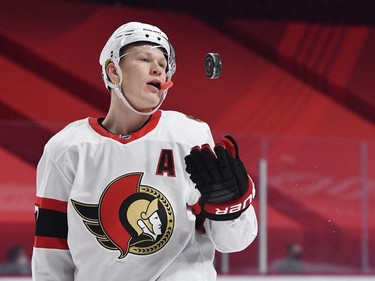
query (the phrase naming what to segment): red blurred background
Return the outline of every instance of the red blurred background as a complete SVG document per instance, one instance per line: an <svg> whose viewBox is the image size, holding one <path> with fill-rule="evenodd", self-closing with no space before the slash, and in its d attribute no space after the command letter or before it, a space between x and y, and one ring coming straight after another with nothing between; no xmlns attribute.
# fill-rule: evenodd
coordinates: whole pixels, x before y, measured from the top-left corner
<svg viewBox="0 0 375 281"><path fill-rule="evenodd" d="M374 60L375 34L374 23L367 13L375 6L359 5L367 1L357 2L357 13L345 14L353 1L342 1L340 6L329 6L336 16L331 18L328 9L307 11L314 6L299 7L304 14L290 8L290 1L284 1L285 6L272 6L254 1L227 6L220 1L189 4L185 10L181 1L171 1L147 6L140 1L130 1L132 5L119 6L95 2L32 0L0 0L0 63L2 70L0 101L0 222L0 260L4 259L7 246L16 243L23 243L31 256L34 226L35 169L44 145L51 136L71 121L89 116L104 116L109 104L109 96L102 83L98 56L109 35L120 25L129 21L142 21L156 25L168 34L177 54L177 72L173 78L174 85L161 109L181 111L208 122L217 140L229 132L239 141L242 156L254 179L258 183L258 161L263 157L268 163L268 254L270 263L285 255L285 244L296 240L304 246L304 258L312 264L323 265L316 270L346 272L343 268L358 272L375 269L375 218L371 209L375 202L375 168L371 161L375 156L375 97ZM256 272L258 264L258 239L246 251L230 256L231 273ZM219 79L209 81L204 74L204 57L207 52L220 52L224 71Z"/></svg>

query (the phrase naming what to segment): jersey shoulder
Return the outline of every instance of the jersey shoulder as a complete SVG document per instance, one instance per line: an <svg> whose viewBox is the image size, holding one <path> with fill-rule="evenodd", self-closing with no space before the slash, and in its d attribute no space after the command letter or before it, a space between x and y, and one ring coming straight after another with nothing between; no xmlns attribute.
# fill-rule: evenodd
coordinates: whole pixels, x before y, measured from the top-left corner
<svg viewBox="0 0 375 281"><path fill-rule="evenodd" d="M162 114L161 123L162 123L160 127L168 138L175 141L184 142L189 144L206 143L212 139L211 132L209 125L205 122L201 120L190 115L175 111L163 111Z"/></svg>
<svg viewBox="0 0 375 281"><path fill-rule="evenodd" d="M167 119L169 121L173 120L174 122L171 123L190 124L193 126L207 126L209 125L205 122L191 115L176 111L163 111L163 117Z"/></svg>
<svg viewBox="0 0 375 281"><path fill-rule="evenodd" d="M57 157L63 152L71 147L78 145L84 142L98 142L100 141L93 132L89 124L88 118L75 121L69 124L56 134L49 140L45 146L45 150L53 157Z"/></svg>

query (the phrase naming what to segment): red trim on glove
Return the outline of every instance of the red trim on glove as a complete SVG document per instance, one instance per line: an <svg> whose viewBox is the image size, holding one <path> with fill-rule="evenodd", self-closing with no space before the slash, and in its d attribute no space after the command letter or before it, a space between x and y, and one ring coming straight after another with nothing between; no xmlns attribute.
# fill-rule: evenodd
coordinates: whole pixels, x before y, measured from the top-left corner
<svg viewBox="0 0 375 281"><path fill-rule="evenodd" d="M250 206L252 202L253 198L253 188L251 184L248 189L246 193L240 197L236 199L226 202L214 204L210 204L206 203L204 206L204 211L209 214L218 216L219 217L222 215L235 214L233 213L241 212Z"/></svg>
<svg viewBox="0 0 375 281"><path fill-rule="evenodd" d="M192 210L195 215L199 215L202 211L202 209L199 203L200 201L200 196L199 198L195 204L190 206Z"/></svg>
<svg viewBox="0 0 375 281"><path fill-rule="evenodd" d="M232 141L231 140L227 138L223 138L220 143L215 144L218 145L220 145L229 153L235 158L237 157L237 153L236 148Z"/></svg>
<svg viewBox="0 0 375 281"><path fill-rule="evenodd" d="M204 233L206 232L203 224L206 218L204 216L203 211L201 207L200 202L201 197L199 197L199 198L195 204L191 206L190 206L193 212L196 217L196 225L195 223L196 230L201 231L199 232Z"/></svg>

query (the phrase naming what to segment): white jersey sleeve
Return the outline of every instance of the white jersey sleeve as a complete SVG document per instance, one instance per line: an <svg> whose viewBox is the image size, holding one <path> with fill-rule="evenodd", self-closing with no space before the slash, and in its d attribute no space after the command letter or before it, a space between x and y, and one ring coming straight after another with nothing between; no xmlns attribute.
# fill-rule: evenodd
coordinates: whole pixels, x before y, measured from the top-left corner
<svg viewBox="0 0 375 281"><path fill-rule="evenodd" d="M64 167L59 166L54 158L55 148L46 146L43 154L38 164L37 171L36 213L36 231L32 261L32 273L34 281L53 280L70 281L74 280L74 265L67 244L67 233L68 229L67 222L67 204L72 182L63 171Z"/></svg>
<svg viewBox="0 0 375 281"><path fill-rule="evenodd" d="M258 228L256 216L255 211L251 204L241 215L240 217L234 220L228 221L221 221L205 220L204 225L207 236L213 241L216 250L223 253L229 253L238 252L243 250L250 245L257 236Z"/></svg>

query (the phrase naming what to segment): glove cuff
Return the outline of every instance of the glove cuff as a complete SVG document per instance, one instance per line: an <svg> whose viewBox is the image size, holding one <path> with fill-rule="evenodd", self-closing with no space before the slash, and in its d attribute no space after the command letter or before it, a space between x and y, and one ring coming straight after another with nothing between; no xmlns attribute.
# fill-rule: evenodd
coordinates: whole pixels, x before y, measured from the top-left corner
<svg viewBox="0 0 375 281"><path fill-rule="evenodd" d="M206 203L202 206L205 217L212 220L221 221L232 220L238 218L241 214L243 212L251 205L253 198L254 194L253 193L253 186L250 186L245 194L240 197L236 199L221 203Z"/></svg>
<svg viewBox="0 0 375 281"><path fill-rule="evenodd" d="M193 212L196 217L195 226L196 229L203 233L205 233L205 230L203 224L206 218L203 210L200 203L201 202L201 198L199 198L197 202L193 205L190 205L191 208Z"/></svg>

